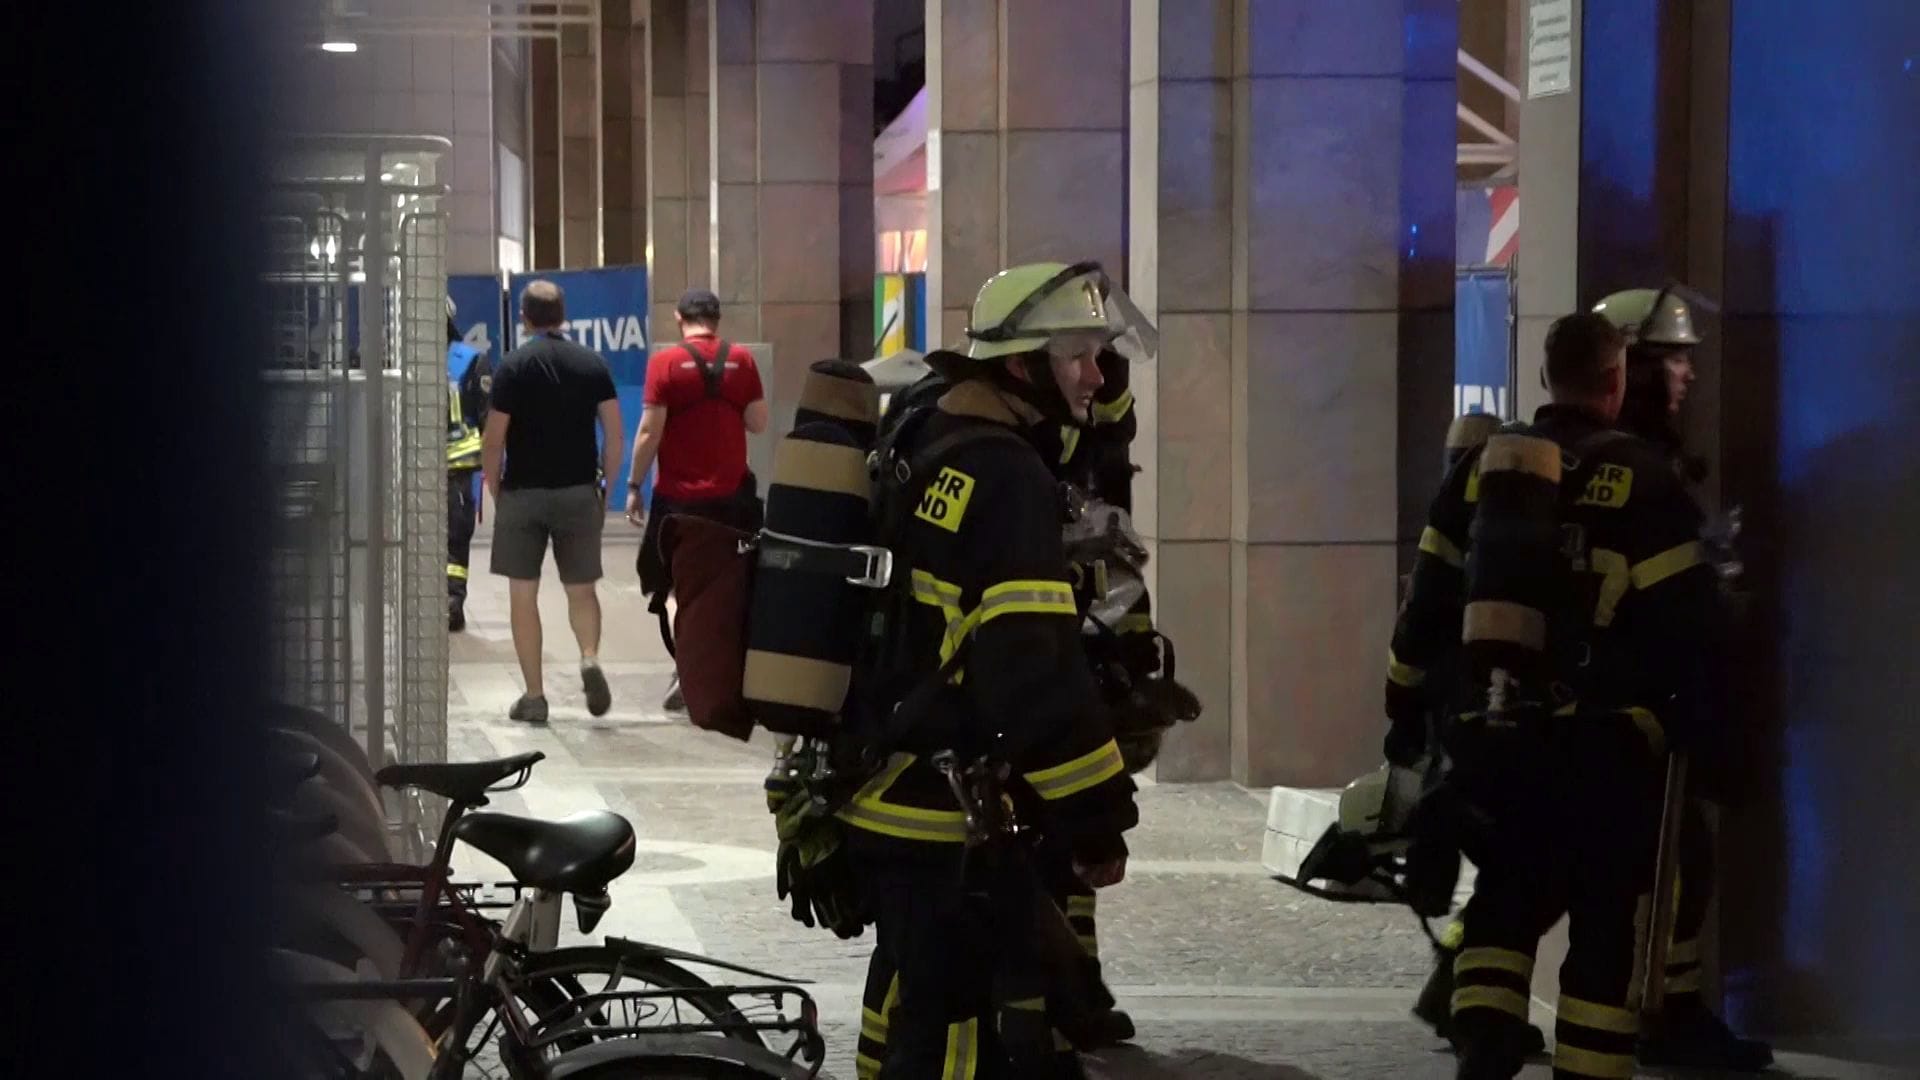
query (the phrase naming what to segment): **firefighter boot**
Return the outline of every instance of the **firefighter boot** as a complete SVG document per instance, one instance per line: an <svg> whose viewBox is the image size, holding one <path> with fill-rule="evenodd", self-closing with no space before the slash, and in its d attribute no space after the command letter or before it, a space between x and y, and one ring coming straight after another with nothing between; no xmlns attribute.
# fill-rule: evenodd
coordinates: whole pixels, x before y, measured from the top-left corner
<svg viewBox="0 0 1920 1080"><path fill-rule="evenodd" d="M1137 1032L1129 1014L1120 1009L1109 1009L1095 1014L1088 1018L1082 1031L1085 1043L1075 1043L1077 1050L1090 1051L1118 1046L1131 1041Z"/></svg>
<svg viewBox="0 0 1920 1080"><path fill-rule="evenodd" d="M1740 1038L1695 995L1675 999L1658 1018L1649 1018L1637 1048L1638 1058L1643 1065L1740 1072L1762 1072L1773 1063L1773 1053L1768 1043Z"/></svg>
<svg viewBox="0 0 1920 1080"><path fill-rule="evenodd" d="M450 597L448 603L448 624L450 632L457 633L464 631L466 625L463 598L457 597Z"/></svg>
<svg viewBox="0 0 1920 1080"><path fill-rule="evenodd" d="M1515 1018L1493 1019L1481 1016L1461 1027L1456 1024L1452 1038L1459 1060L1455 1080L1512 1080L1519 1074L1528 1058L1539 1052L1545 1042L1538 1029Z"/></svg>
<svg viewBox="0 0 1920 1080"><path fill-rule="evenodd" d="M1449 1039L1451 1035L1451 1003L1454 990L1453 963L1457 950L1441 948L1435 950L1435 968L1422 990L1412 1011L1415 1017L1433 1029L1436 1035L1443 1039ZM1534 1057L1546 1053L1546 1040L1543 1030L1529 1023L1518 1044L1525 1057Z"/></svg>

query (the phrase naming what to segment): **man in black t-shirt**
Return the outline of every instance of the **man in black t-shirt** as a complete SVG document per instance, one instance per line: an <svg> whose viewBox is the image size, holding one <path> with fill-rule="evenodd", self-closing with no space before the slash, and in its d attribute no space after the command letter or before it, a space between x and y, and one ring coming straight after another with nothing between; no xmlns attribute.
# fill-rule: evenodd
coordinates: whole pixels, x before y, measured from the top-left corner
<svg viewBox="0 0 1920 1080"><path fill-rule="evenodd" d="M580 648L582 683L590 713L600 717L611 707L611 690L597 660L602 617L594 585L602 575L601 538L606 514L605 484L616 472L624 447L613 376L601 356L560 336L566 318L562 290L551 282L536 279L523 293L521 316L532 336L505 358L494 377L483 448L485 481L497 504L491 560L492 573L509 578L512 637L527 689L508 714L514 721L545 722L548 716L541 665L542 629L537 604L538 587L549 539L568 602L569 618ZM600 447L596 450L595 423L600 428Z"/></svg>

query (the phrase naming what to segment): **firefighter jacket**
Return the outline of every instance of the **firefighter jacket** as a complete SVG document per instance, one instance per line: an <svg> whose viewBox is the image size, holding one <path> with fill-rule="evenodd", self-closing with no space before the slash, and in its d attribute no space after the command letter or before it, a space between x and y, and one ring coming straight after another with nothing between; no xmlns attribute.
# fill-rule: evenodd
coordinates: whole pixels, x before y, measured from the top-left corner
<svg viewBox="0 0 1920 1080"><path fill-rule="evenodd" d="M926 447L964 425L997 424L1019 431L1021 438L976 438L951 453L897 533L895 574L910 573L911 598L894 641L913 680L937 688L906 722L885 764L839 812L846 824L900 842L959 845L967 839L964 816L945 778L929 762L940 749L956 750L963 764L985 753L1009 764L1044 808L1040 827L1061 834L1082 862L1104 862L1126 854L1122 833L1137 823L1134 789L1086 663L1062 540L1063 507L1056 481L1028 438L1039 416L983 380L969 380L949 389L913 441ZM942 684L939 672L964 648L956 671Z"/></svg>
<svg viewBox="0 0 1920 1080"><path fill-rule="evenodd" d="M482 440L491 388L491 367L485 351L463 342L455 342L448 345L449 408L446 465L449 472L481 468Z"/></svg>
<svg viewBox="0 0 1920 1080"><path fill-rule="evenodd" d="M1532 432L1561 446L1564 477L1579 466L1576 449L1589 455L1585 490L1560 494L1561 549L1571 580L1563 623L1577 639L1569 653L1579 660L1555 665L1556 717L1614 715L1630 719L1658 750L1690 736L1687 703L1693 700L1715 604L1715 575L1702 554L1700 512L1658 447L1624 433L1610 432L1598 416L1570 406L1548 405L1536 414ZM1451 709L1464 689L1454 683L1458 673L1469 531L1476 509L1481 448L1465 455L1449 473L1421 535L1412 580L1394 631L1388 661L1386 712L1395 725L1417 724L1427 708Z"/></svg>

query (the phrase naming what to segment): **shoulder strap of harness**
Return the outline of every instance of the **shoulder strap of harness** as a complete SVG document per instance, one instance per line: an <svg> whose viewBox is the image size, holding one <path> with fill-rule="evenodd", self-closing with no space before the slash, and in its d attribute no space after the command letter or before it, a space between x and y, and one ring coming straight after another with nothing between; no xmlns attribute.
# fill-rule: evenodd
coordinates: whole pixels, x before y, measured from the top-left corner
<svg viewBox="0 0 1920 1080"><path fill-rule="evenodd" d="M703 360L690 343L684 341L676 344L677 348L686 353L700 375L704 386L705 398L709 400L721 398L726 363L731 347L726 341L716 338L714 359L710 362Z"/></svg>

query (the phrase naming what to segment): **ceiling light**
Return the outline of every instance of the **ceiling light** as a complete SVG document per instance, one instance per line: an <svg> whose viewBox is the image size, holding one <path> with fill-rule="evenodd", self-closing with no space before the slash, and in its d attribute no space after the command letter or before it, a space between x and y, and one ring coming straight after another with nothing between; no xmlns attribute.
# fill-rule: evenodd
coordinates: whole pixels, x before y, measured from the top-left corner
<svg viewBox="0 0 1920 1080"><path fill-rule="evenodd" d="M382 182L391 182L394 178L394 174L391 172L384 172L379 175Z"/></svg>
<svg viewBox="0 0 1920 1080"><path fill-rule="evenodd" d="M330 40L322 43L320 47L325 52L340 54L349 54L358 52L358 43L348 40Z"/></svg>

